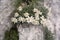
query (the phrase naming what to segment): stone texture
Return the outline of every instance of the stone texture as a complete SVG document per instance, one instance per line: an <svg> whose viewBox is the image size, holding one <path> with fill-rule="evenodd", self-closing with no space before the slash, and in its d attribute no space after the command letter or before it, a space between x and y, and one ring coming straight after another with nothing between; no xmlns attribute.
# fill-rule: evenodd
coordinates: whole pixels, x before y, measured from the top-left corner
<svg viewBox="0 0 60 40"><path fill-rule="evenodd" d="M0 40L2 40L4 36L5 31L9 29L12 25L11 26L10 18L9 17L11 13L14 9L13 4L12 4L14 0L13 1L11 0L0 0Z"/></svg>
<svg viewBox="0 0 60 40"><path fill-rule="evenodd" d="M53 15L49 15L47 16L50 21L51 25L50 23L50 28L54 30L51 30L54 32L55 36L55 40L60 40L60 0L44 0L44 4L45 4L50 8L51 8L50 14L51 14ZM48 25L48 27L49 27L49 26Z"/></svg>
<svg viewBox="0 0 60 40"><path fill-rule="evenodd" d="M43 40L44 39L43 36L43 31L42 26L39 26L38 24L38 26L30 24L23 24L18 27L19 36L19 40Z"/></svg>

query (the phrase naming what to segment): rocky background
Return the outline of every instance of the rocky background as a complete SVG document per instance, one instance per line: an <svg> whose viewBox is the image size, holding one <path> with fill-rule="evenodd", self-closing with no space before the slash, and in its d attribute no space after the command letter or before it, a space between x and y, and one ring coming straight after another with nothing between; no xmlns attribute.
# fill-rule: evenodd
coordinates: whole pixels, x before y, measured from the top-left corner
<svg viewBox="0 0 60 40"><path fill-rule="evenodd" d="M19 40L44 40L43 31L43 29L41 25L38 26L30 24L22 24L24 25L20 25L18 29L19 33Z"/></svg>
<svg viewBox="0 0 60 40"><path fill-rule="evenodd" d="M49 16L47 16L50 21L49 25L48 26L49 29L53 32L55 37L53 38L56 40L60 40L60 0L44 0L44 7L45 5L48 9L49 8L50 13L49 11L48 15Z"/></svg>
<svg viewBox="0 0 60 40"><path fill-rule="evenodd" d="M5 31L9 29L10 27L11 29L11 26L10 17L9 17L11 13L15 8L13 6L14 3L12 3L16 0L0 0L0 40L3 40L4 35Z"/></svg>
<svg viewBox="0 0 60 40"><path fill-rule="evenodd" d="M60 6L59 5L60 5L60 0L44 0L44 6L45 6L50 9L49 10L50 11L49 13L48 16L47 16L50 21L50 23L49 23L48 28L49 28L49 30L51 30L54 33L54 38L55 38L55 40L60 40L60 11L59 10L60 10ZM14 11L15 7L13 6L15 2L15 0L0 0L0 40L3 40L4 34L6 30L10 29L12 25L10 21L10 16L12 12ZM43 33L41 29L39 26L37 27L33 25L30 25L30 27L28 28L26 27L26 28L22 28L22 25L20 25L21 28L18 29L18 31L20 31L22 33L22 36L20 37L21 40L40 40L39 38L41 34L42 34L42 39L41 40L43 40L43 34L42 33ZM31 26L33 26L32 28ZM41 34L39 34L41 32ZM37 36L38 38L36 38ZM27 26L27 25L24 25ZM36 31L39 30L39 31ZM21 35L21 34L18 34ZM34 32L32 33L32 32ZM38 33L36 34L36 33ZM28 35L26 36L26 35ZM39 35L39 37L38 36ZM26 33L27 33L27 34ZM32 34L32 35L31 35ZM28 38L27 37L28 37ZM23 38L23 39L22 38ZM27 38L27 39L26 38Z"/></svg>

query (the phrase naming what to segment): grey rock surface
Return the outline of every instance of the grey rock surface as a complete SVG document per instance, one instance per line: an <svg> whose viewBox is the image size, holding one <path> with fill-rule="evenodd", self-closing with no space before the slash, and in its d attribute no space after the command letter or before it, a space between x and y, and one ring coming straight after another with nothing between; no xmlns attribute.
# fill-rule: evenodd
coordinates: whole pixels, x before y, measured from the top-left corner
<svg viewBox="0 0 60 40"><path fill-rule="evenodd" d="M14 9L13 4L11 4L15 1L13 0L0 0L0 40L3 40L4 34L6 30L9 30L7 29L11 27L10 17L9 19L9 17L11 13Z"/></svg>
<svg viewBox="0 0 60 40"><path fill-rule="evenodd" d="M38 26L30 24L22 24L24 25L20 25L18 28L19 36L19 40L44 40L43 33L43 31L42 26Z"/></svg>
<svg viewBox="0 0 60 40"><path fill-rule="evenodd" d="M47 16L50 21L51 25L50 26L51 26L51 28L53 28L54 31L54 34L55 34L55 40L60 40L60 0L44 0L44 5L46 3L47 6L51 8L51 13L50 14L52 13L52 15L49 15ZM51 25L52 25L52 26ZM49 27L49 26L48 27Z"/></svg>

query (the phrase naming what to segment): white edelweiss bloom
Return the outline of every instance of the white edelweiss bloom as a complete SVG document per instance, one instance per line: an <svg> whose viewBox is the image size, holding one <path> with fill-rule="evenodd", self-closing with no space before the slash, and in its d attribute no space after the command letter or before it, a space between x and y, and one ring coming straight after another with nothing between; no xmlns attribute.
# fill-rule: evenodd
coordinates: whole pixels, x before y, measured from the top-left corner
<svg viewBox="0 0 60 40"><path fill-rule="evenodd" d="M35 8L34 7L33 12L37 12L38 10L39 9Z"/></svg>
<svg viewBox="0 0 60 40"><path fill-rule="evenodd" d="M41 24L43 24L43 21L41 19Z"/></svg>
<svg viewBox="0 0 60 40"><path fill-rule="evenodd" d="M27 18L26 17L26 21L29 23L31 23L34 19L34 17L32 16Z"/></svg>
<svg viewBox="0 0 60 40"><path fill-rule="evenodd" d="M26 20L29 24L31 21L30 17L29 16L27 19L26 17Z"/></svg>
<svg viewBox="0 0 60 40"><path fill-rule="evenodd" d="M14 16L14 17L18 17L20 15L16 12Z"/></svg>
<svg viewBox="0 0 60 40"><path fill-rule="evenodd" d="M44 18L42 18L42 21L45 23L47 20Z"/></svg>
<svg viewBox="0 0 60 40"><path fill-rule="evenodd" d="M42 12L38 11L37 10L37 14L42 15Z"/></svg>
<svg viewBox="0 0 60 40"><path fill-rule="evenodd" d="M25 18L22 18L22 23L27 21L26 20Z"/></svg>
<svg viewBox="0 0 60 40"><path fill-rule="evenodd" d="M19 22L18 21L17 19L13 17L12 19L11 17L11 21L15 23Z"/></svg>
<svg viewBox="0 0 60 40"><path fill-rule="evenodd" d="M39 25L39 21L34 20L32 23L32 24L37 25Z"/></svg>
<svg viewBox="0 0 60 40"><path fill-rule="evenodd" d="M32 16L29 18L32 20L34 20L34 17Z"/></svg>
<svg viewBox="0 0 60 40"><path fill-rule="evenodd" d="M45 19L43 15L42 17L40 17L43 21Z"/></svg>
<svg viewBox="0 0 60 40"><path fill-rule="evenodd" d="M22 6L19 6L18 9L20 11L22 11L23 7L22 9Z"/></svg>
<svg viewBox="0 0 60 40"><path fill-rule="evenodd" d="M35 9L34 7L33 12L37 12L35 13L38 14L42 15L42 12L39 12L41 11L36 8Z"/></svg>
<svg viewBox="0 0 60 40"><path fill-rule="evenodd" d="M43 26L47 26L47 19L42 19L41 22L42 25L43 23Z"/></svg>
<svg viewBox="0 0 60 40"><path fill-rule="evenodd" d="M21 17L20 18L19 16L18 21L22 22L25 22L25 18Z"/></svg>
<svg viewBox="0 0 60 40"><path fill-rule="evenodd" d="M39 20L39 15L42 15L42 12L38 11L35 13L35 19L38 20Z"/></svg>
<svg viewBox="0 0 60 40"><path fill-rule="evenodd" d="M42 23L44 27L45 25L44 20L43 22L41 19L41 25Z"/></svg>
<svg viewBox="0 0 60 40"><path fill-rule="evenodd" d="M40 15L42 15L42 12L40 12Z"/></svg>
<svg viewBox="0 0 60 40"><path fill-rule="evenodd" d="M35 16L35 20L39 20L39 14L36 13Z"/></svg>
<svg viewBox="0 0 60 40"><path fill-rule="evenodd" d="M31 21L31 23L34 19L34 17L33 16L30 17Z"/></svg>
<svg viewBox="0 0 60 40"><path fill-rule="evenodd" d="M24 16L27 17L29 16L29 13L25 12L27 13L24 13Z"/></svg>
<svg viewBox="0 0 60 40"><path fill-rule="evenodd" d="M35 20L39 20L39 19L38 15L36 18L35 16Z"/></svg>

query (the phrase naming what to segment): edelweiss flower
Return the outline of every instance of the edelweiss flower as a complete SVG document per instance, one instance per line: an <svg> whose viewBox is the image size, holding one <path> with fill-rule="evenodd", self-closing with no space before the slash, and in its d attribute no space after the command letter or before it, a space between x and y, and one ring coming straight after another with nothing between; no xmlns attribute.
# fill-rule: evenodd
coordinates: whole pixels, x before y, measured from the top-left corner
<svg viewBox="0 0 60 40"><path fill-rule="evenodd" d="M35 14L35 20L39 20L39 14Z"/></svg>
<svg viewBox="0 0 60 40"><path fill-rule="evenodd" d="M42 21L44 20L41 20L41 24L43 24L43 26L47 26L47 24L46 20Z"/></svg>
<svg viewBox="0 0 60 40"><path fill-rule="evenodd" d="M47 19L44 18L44 16L41 17L42 21L41 19L41 25L42 23L44 27L45 26L47 25Z"/></svg>
<svg viewBox="0 0 60 40"><path fill-rule="evenodd" d="M37 12L35 13L38 14L42 15L42 12L39 12L41 11L36 8L35 9L34 7L33 12Z"/></svg>
<svg viewBox="0 0 60 40"><path fill-rule="evenodd" d="M13 17L12 19L11 17L11 21L15 23L17 23L18 22L16 18Z"/></svg>
<svg viewBox="0 0 60 40"><path fill-rule="evenodd" d="M38 14L42 15L42 12L38 11L37 12L36 14Z"/></svg>
<svg viewBox="0 0 60 40"><path fill-rule="evenodd" d="M18 17L20 15L16 12L14 16L14 17Z"/></svg>
<svg viewBox="0 0 60 40"><path fill-rule="evenodd" d="M32 23L32 24L37 25L39 25L39 21L34 20Z"/></svg>
<svg viewBox="0 0 60 40"><path fill-rule="evenodd" d="M18 21L22 22L25 22L25 18L21 17L20 18L19 16Z"/></svg>
<svg viewBox="0 0 60 40"><path fill-rule="evenodd" d="M40 17L43 21L45 19L43 15L42 17Z"/></svg>
<svg viewBox="0 0 60 40"><path fill-rule="evenodd" d="M24 16L27 17L29 16L29 13L25 12L27 13L24 13Z"/></svg>
<svg viewBox="0 0 60 40"><path fill-rule="evenodd" d="M19 6L18 9L20 11L22 11L22 6Z"/></svg>
<svg viewBox="0 0 60 40"><path fill-rule="evenodd" d="M31 23L34 19L34 17L32 16L27 18L26 17L26 21L29 23Z"/></svg>
<svg viewBox="0 0 60 40"><path fill-rule="evenodd" d="M35 8L34 7L33 12L37 12L38 10L39 9Z"/></svg>

